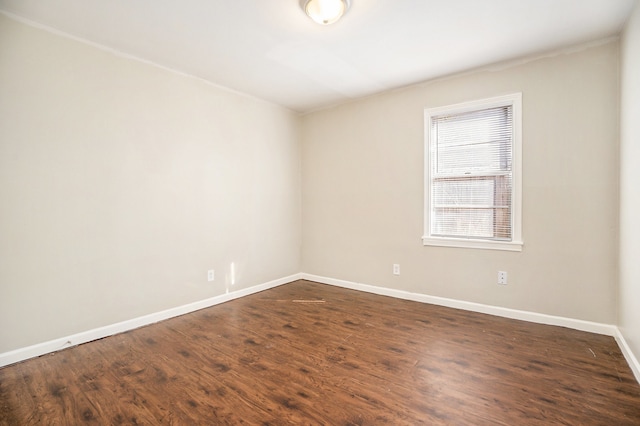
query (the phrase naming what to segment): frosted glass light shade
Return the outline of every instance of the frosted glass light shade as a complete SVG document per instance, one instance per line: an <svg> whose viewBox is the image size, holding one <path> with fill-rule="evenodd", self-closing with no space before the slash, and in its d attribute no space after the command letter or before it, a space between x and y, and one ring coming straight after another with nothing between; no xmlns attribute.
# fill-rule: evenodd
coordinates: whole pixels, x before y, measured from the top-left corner
<svg viewBox="0 0 640 426"><path fill-rule="evenodd" d="M306 14L317 23L323 25L329 25L339 20L350 7L350 0L302 0L301 5Z"/></svg>

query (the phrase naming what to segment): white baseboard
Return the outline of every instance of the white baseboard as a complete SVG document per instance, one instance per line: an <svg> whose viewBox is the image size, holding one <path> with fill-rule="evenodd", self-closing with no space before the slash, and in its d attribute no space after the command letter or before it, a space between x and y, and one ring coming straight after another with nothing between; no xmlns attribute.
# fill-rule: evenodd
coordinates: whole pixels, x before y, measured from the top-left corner
<svg viewBox="0 0 640 426"><path fill-rule="evenodd" d="M173 308L109 325L41 343L0 354L0 367L12 364L49 353L55 352L60 350L127 331L209 307L282 285L302 278L300 273L293 275L243 289Z"/></svg>
<svg viewBox="0 0 640 426"><path fill-rule="evenodd" d="M616 332L615 338L619 346L635 377L640 384L640 363L638 359L633 353L619 329Z"/></svg>
<svg viewBox="0 0 640 426"><path fill-rule="evenodd" d="M559 326L614 337L633 373L636 379L640 384L640 362L627 343L618 326L532 312L494 306L409 292L342 280L302 273L301 279L307 280L380 295L449 307L503 317L548 325Z"/></svg>
<svg viewBox="0 0 640 426"><path fill-rule="evenodd" d="M611 325L532 312L494 306L489 305L421 294L375 286L302 273L302 279L386 296L454 308L503 317L548 325L558 326L610 336L616 336L618 332L616 325Z"/></svg>
<svg viewBox="0 0 640 426"><path fill-rule="evenodd" d="M640 383L640 363L616 326L580 320L494 306L409 292L303 273L299 273L254 286L189 304L83 332L0 354L0 367L5 366L46 354L127 331L209 307L283 285L301 279L312 281L375 294L454 308L543 324L565 327L614 337L636 378Z"/></svg>

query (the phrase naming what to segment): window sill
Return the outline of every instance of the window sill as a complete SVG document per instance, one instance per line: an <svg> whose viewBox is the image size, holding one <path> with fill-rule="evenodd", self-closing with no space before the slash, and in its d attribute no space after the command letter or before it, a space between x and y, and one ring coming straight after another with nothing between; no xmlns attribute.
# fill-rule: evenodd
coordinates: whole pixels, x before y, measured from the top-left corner
<svg viewBox="0 0 640 426"><path fill-rule="evenodd" d="M471 248L480 249L497 250L521 252L523 247L523 242L519 241L515 242L505 242L493 241L477 240L463 239L445 238L429 237L425 236L422 243L426 246L455 247L460 248Z"/></svg>

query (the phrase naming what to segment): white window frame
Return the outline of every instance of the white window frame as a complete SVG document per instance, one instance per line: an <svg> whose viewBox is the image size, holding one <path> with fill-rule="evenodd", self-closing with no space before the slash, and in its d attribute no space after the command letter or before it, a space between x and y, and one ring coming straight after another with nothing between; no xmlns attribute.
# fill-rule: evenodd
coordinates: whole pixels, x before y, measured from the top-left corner
<svg viewBox="0 0 640 426"><path fill-rule="evenodd" d="M424 156L424 170L425 174L424 185L424 226L423 245L428 246L436 246L470 248L515 251L522 251L523 244L522 237L522 93L514 93L506 95L441 107L425 109L424 116L425 129ZM432 195L431 186L432 179L431 172L431 144L433 140L432 127L432 118L447 114L457 114L502 106L511 106L513 117L512 175L511 214L511 241L497 241L486 239L472 239L435 236L430 234L431 199Z"/></svg>

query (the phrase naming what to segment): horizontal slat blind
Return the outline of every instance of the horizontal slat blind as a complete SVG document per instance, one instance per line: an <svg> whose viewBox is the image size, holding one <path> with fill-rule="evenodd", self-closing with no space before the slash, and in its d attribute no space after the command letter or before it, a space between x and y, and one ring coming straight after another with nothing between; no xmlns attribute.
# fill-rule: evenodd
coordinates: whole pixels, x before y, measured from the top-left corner
<svg viewBox="0 0 640 426"><path fill-rule="evenodd" d="M509 105L450 115L432 117L431 164L431 235L445 237L498 240L510 242L512 235L511 207L512 179L513 122L512 107Z"/></svg>

